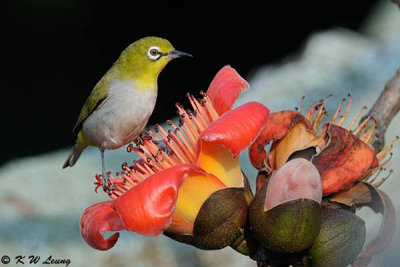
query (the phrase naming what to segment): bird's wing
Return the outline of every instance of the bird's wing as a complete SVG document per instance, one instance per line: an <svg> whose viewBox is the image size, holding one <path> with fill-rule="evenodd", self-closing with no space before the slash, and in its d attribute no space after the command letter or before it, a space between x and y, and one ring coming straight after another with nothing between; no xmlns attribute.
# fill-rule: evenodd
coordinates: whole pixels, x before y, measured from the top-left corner
<svg viewBox="0 0 400 267"><path fill-rule="evenodd" d="M102 78L94 88L83 106L77 121L73 129L73 133L77 134L82 127L83 122L97 109L98 109L104 104L107 99L107 85L105 80L103 79Z"/></svg>

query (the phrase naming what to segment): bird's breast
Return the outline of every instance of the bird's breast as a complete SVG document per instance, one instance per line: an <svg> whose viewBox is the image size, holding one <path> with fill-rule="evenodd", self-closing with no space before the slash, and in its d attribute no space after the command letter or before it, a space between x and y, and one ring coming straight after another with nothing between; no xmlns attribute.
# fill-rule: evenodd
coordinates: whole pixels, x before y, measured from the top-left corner
<svg viewBox="0 0 400 267"><path fill-rule="evenodd" d="M110 82L107 98L102 106L93 112L85 121L83 125L83 132L91 141L102 147L109 149L115 149L132 141L145 127L152 112L153 112L157 96L157 90L149 90L137 89L132 81L120 81L115 79Z"/></svg>

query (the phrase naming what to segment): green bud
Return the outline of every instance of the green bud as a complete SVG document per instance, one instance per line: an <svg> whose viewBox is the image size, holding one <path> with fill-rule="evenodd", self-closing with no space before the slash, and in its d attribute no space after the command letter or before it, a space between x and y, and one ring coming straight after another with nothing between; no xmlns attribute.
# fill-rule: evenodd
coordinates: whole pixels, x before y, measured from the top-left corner
<svg viewBox="0 0 400 267"><path fill-rule="evenodd" d="M244 234L244 226L246 223L247 209L252 197L250 192L244 188L226 188L214 192L202 205L194 223L193 240L194 246L203 249L219 249L230 245L239 239Z"/></svg>
<svg viewBox="0 0 400 267"><path fill-rule="evenodd" d="M251 192L245 188L225 188L215 192L205 201L201 207L194 223L193 235L182 235L170 232L164 232L165 235L179 242L189 244L201 249L220 249L230 245L239 252L246 255L249 253L250 247L244 236L244 227L246 223L248 206L253 196Z"/></svg>
<svg viewBox="0 0 400 267"><path fill-rule="evenodd" d="M242 172L243 176L244 188L226 188L213 192L202 205L196 217L193 227L193 235L184 235L172 232L165 231L163 234L179 242L191 245L201 249L211 250L214 249L219 249L230 246L241 254L248 255L256 248L256 241L252 237L248 235L248 229L244 230L247 220L247 212L249 204L254 196L252 192L246 175Z"/></svg>
<svg viewBox="0 0 400 267"><path fill-rule="evenodd" d="M306 249L312 245L319 232L321 221L321 208L319 203L313 200L307 199L297 199L279 205L267 211L265 211L253 201L249 208L250 224L254 235L261 245L267 248L284 253L295 253Z"/></svg>
<svg viewBox="0 0 400 267"><path fill-rule="evenodd" d="M361 218L348 211L340 209L324 209L322 212L322 223L320 232L313 245L308 251L308 254L312 262L312 266L346 266L352 262L359 254L364 244L366 234L365 223Z"/></svg>
<svg viewBox="0 0 400 267"><path fill-rule="evenodd" d="M312 245L319 232L321 221L321 205L322 191L319 173L309 161L302 159L293 159L285 164L270 177L257 192L249 207L249 219L251 231L257 240L264 247L282 253L292 253L299 252L308 248Z"/></svg>

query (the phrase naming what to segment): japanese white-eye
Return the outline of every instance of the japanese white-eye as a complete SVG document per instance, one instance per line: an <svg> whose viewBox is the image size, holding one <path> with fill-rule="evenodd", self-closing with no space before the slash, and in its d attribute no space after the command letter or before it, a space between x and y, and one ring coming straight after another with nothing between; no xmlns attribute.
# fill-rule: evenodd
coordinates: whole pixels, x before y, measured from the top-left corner
<svg viewBox="0 0 400 267"><path fill-rule="evenodd" d="M87 99L83 106L73 131L77 136L77 141L64 163L63 168L74 165L85 148L89 146L96 146L101 150L103 190L106 190L109 184L113 184L111 179L106 175L104 159L104 149L116 149L133 141L142 131L146 125L153 110L156 102L158 86L157 79L160 72L172 59L184 56L191 56L190 54L176 50L168 40L157 37L145 37L131 44L123 51L118 59L96 85Z"/></svg>

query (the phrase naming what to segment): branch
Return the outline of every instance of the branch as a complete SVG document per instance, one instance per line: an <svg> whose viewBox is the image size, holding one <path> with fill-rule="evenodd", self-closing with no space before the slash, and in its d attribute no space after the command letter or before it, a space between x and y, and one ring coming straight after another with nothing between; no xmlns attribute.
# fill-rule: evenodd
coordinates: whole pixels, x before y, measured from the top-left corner
<svg viewBox="0 0 400 267"><path fill-rule="evenodd" d="M400 69L398 69L394 77L390 81L386 83L385 87L380 96L373 106L369 112L367 116L371 116L370 115L376 119L377 127L375 130L375 133L377 137L372 144L376 152L382 151L385 143L384 139L384 135L391 121L396 114L400 108Z"/></svg>

